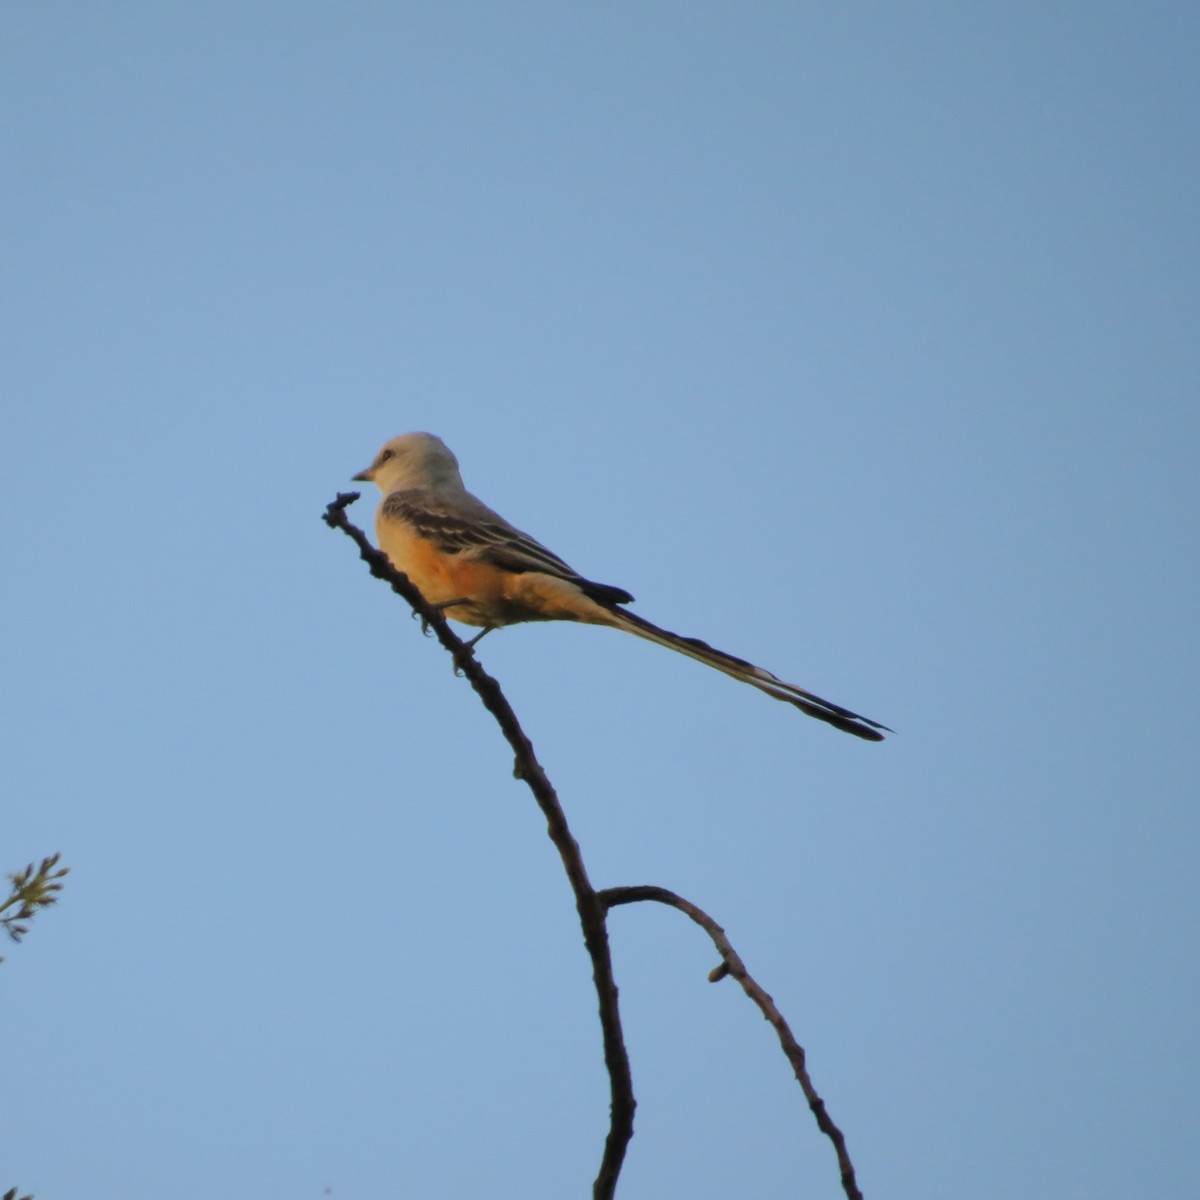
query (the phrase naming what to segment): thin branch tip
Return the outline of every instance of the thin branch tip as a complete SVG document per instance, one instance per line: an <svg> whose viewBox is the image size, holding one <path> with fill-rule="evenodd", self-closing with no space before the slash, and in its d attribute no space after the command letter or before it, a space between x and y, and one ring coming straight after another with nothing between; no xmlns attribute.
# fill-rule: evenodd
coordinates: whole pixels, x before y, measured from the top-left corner
<svg viewBox="0 0 1200 1200"><path fill-rule="evenodd" d="M361 497L361 493L356 491L342 493L338 493L335 500L328 504L323 515L323 521L332 528L344 523L344 510Z"/></svg>

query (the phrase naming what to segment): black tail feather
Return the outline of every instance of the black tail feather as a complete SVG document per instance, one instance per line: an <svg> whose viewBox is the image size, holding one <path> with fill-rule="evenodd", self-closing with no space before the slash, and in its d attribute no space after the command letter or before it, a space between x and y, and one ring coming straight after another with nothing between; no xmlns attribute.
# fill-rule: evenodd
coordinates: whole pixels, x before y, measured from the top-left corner
<svg viewBox="0 0 1200 1200"><path fill-rule="evenodd" d="M753 686L774 698L790 703L801 711L838 729L868 741L882 741L884 732L893 732L888 727L782 680L754 664L720 650L697 638L684 637L661 628L628 610L609 608L613 625L682 653Z"/></svg>

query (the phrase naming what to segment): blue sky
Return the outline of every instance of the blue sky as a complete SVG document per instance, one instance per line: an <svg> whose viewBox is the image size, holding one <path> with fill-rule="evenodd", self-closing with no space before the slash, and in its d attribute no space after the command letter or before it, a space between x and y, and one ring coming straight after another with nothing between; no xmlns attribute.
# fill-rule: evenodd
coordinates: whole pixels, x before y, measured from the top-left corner
<svg viewBox="0 0 1200 1200"><path fill-rule="evenodd" d="M441 653L319 514L390 435L428 428L455 448L469 487L591 577L630 589L648 618L741 655L898 730L882 747L857 742L679 656L605 630L556 626L510 628L480 644L557 785L596 884L659 883L710 910L793 1025L870 1198L1183 1196L1197 1173L1196 467L1198 444L1197 13L1183 4L228 4L6 4L0 14L4 353L0 357L6 801L0 870L61 850L72 871L62 900L0 964L5 1020L0 1181L51 1198L558 1197L588 1194L605 1127L607 1097L587 961L560 866L495 728ZM839 1196L836 1167L765 1024L731 983L707 984L714 953L678 915L637 905L610 919L639 1110L621 1196ZM373 496L350 511L369 529Z"/></svg>

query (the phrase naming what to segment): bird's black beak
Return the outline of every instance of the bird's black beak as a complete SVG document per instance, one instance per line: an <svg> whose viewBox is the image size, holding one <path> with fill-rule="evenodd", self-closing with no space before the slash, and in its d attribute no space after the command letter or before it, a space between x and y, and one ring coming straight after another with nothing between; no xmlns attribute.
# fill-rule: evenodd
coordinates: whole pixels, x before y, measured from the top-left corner
<svg viewBox="0 0 1200 1200"><path fill-rule="evenodd" d="M366 482L371 482L373 479L373 472L371 468L368 468L351 477L353 481Z"/></svg>

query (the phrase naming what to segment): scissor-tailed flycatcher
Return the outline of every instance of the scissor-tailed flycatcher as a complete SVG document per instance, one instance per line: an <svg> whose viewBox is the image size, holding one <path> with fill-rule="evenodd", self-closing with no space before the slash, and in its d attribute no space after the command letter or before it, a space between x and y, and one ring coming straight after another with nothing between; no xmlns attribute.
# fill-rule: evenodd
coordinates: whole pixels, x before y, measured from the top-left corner
<svg viewBox="0 0 1200 1200"><path fill-rule="evenodd" d="M679 651L835 727L867 740L880 741L886 727L805 691L752 664L711 647L703 641L671 633L620 607L634 599L625 589L585 579L554 554L502 518L465 489L455 456L439 438L427 433L411 433L394 438L381 449L370 467L353 478L376 483L384 496L377 513L376 528L380 546L396 568L408 576L429 603L444 610L451 618L483 629L472 642L496 627L527 621L570 620L613 627Z"/></svg>

